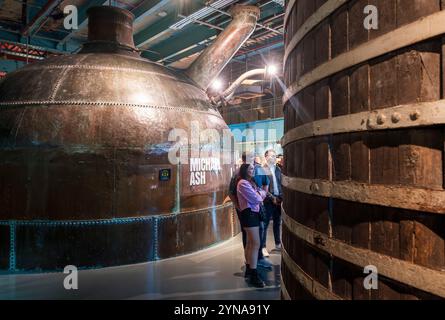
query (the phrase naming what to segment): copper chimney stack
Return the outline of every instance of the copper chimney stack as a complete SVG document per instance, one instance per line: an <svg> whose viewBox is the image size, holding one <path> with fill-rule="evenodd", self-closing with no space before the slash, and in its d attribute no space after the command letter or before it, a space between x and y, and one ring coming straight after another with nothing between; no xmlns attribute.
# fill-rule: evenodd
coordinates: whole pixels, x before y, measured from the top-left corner
<svg viewBox="0 0 445 320"><path fill-rule="evenodd" d="M140 53L134 45L133 34L133 25L134 15L129 11L115 7L109 6L96 6L88 9L87 14L89 19L88 24L88 41L83 47L80 53L116 53L137 55Z"/></svg>

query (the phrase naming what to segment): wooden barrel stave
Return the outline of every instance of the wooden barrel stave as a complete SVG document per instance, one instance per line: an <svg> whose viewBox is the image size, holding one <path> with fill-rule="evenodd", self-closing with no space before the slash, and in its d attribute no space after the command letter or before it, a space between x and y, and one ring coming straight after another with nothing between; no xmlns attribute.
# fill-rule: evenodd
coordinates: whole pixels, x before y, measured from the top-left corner
<svg viewBox="0 0 445 320"><path fill-rule="evenodd" d="M397 185L443 191L443 126L426 127L379 131L351 132L292 141L285 145L285 176L336 181L352 181L375 185ZM444 50L443 41L436 37L394 51L342 70L326 78L319 79L284 102L285 132L317 120L398 106L443 99L444 83L442 77ZM445 271L445 216L440 212L425 212L394 207L387 207L332 198L325 198L303 193L284 186L285 199L283 209L289 217L310 228L356 247L366 249L437 271ZM411 1L402 5L399 1L358 1L348 1L307 33L292 51L287 52L285 71L285 84L289 87L328 61L389 32L443 9L441 1ZM438 296L380 275L378 290L365 290L363 286L364 274L362 268L338 258L330 256L294 235L284 223L283 230L283 245L294 262L315 282L321 284L334 294L344 299L434 299ZM288 15L286 30L286 47L292 44L294 35L331 1L297 1ZM315 291L302 286L289 269L287 264L283 263L283 282L290 297L294 299L306 299L316 297ZM380 9L379 30L366 31L363 27L363 8L368 4L374 4Z"/></svg>

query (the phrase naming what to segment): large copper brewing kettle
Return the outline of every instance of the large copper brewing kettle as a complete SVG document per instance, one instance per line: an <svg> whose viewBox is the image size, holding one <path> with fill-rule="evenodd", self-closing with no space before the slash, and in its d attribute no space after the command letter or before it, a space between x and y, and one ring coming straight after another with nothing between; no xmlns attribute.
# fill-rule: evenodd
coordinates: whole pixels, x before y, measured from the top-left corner
<svg viewBox="0 0 445 320"><path fill-rule="evenodd" d="M220 171L206 172L206 184L190 186L190 166L186 164L172 164L167 157L171 143L167 137L173 128L189 132L191 122L198 123L201 130L215 129L221 132L227 127L221 116L208 100L205 90L254 30L259 13L258 7L236 6L232 9L233 21L211 46L182 74L141 58L133 43L131 12L113 7L102 6L89 9L89 41L78 54L55 57L27 66L8 75L0 84L0 270L46 270L59 269L69 264L79 267L98 267L160 259L196 250L228 238L235 233L231 208L223 203L230 174L231 164L223 165Z"/></svg>

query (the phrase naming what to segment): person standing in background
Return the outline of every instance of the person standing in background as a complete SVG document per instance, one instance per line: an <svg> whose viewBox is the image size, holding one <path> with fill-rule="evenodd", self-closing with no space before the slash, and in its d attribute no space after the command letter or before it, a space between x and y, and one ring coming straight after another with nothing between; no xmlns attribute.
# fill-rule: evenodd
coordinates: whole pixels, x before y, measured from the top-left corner
<svg viewBox="0 0 445 320"><path fill-rule="evenodd" d="M238 218L241 224L240 215L240 210L237 196L237 192L236 187L237 189L237 183L239 175L239 168L236 170L231 178L229 186L229 197L231 200L235 208ZM246 234L245 230L244 230L241 225L242 239L244 250L246 247ZM242 162L240 166L247 163L247 155L244 151L241 158Z"/></svg>
<svg viewBox="0 0 445 320"><path fill-rule="evenodd" d="M268 195L264 202L267 220L264 226L263 237L264 241L263 246L263 253L266 246L267 234L267 230L271 218L273 221L273 231L275 243L275 249L281 249L281 237L280 233L281 223L281 208L282 198L281 175L281 171L276 162L276 152L271 149L265 152L266 163L263 168L270 181L268 191Z"/></svg>
<svg viewBox="0 0 445 320"><path fill-rule="evenodd" d="M260 164L255 162L255 157L253 153L248 153L244 152L242 155L242 164L254 164L254 175L253 179L257 185L267 192L267 188L269 183L268 178L265 174ZM237 183L239 175L239 169L233 175L230 182L229 189L229 197L232 201L235 207L235 208L239 220L241 224L240 212L241 213L237 197ZM258 266L264 268L271 270L272 268L272 264L269 260L264 257L262 250L263 246L264 224L261 222L259 226L259 232L261 244L258 253ZM241 226L242 236L242 240L244 249L246 248L247 238L245 230Z"/></svg>
<svg viewBox="0 0 445 320"><path fill-rule="evenodd" d="M267 192L270 184L269 178L265 171L261 162L261 157L257 156L254 159L254 169L255 174L254 179L258 187ZM261 237L260 236L261 245L260 249L262 257L269 257L269 252L265 249L266 243L266 238L264 237L265 223L261 220L259 228ZM272 265L269 260L264 258L258 263L267 267L271 267ZM261 204L263 210L265 210L264 205L265 204Z"/></svg>
<svg viewBox="0 0 445 320"><path fill-rule="evenodd" d="M283 156L284 155L280 154L278 155L277 156L277 162L276 164L278 168L282 171L283 171Z"/></svg>
<svg viewBox="0 0 445 320"><path fill-rule="evenodd" d="M250 284L256 287L264 287L264 282L260 277L257 270L258 256L258 252L261 245L259 229L260 221L260 206L267 195L267 192L257 186L253 179L254 177L254 166L251 164L243 164L239 171L237 186L237 196L240 213L240 219L242 228L245 230L247 237L247 242L245 250L246 266L245 277L247 277Z"/></svg>

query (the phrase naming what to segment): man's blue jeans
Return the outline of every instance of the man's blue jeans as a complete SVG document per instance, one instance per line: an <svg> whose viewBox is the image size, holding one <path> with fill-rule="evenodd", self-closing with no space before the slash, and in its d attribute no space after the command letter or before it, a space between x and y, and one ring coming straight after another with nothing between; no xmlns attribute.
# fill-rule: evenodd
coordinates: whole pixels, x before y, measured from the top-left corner
<svg viewBox="0 0 445 320"><path fill-rule="evenodd" d="M263 247L266 247L267 236L267 232L269 224L271 219L273 220L273 230L275 245L277 245L281 244L281 237L280 233L281 221L281 207L278 205L276 205L271 202L266 202L265 205L267 222L264 224L262 241Z"/></svg>

